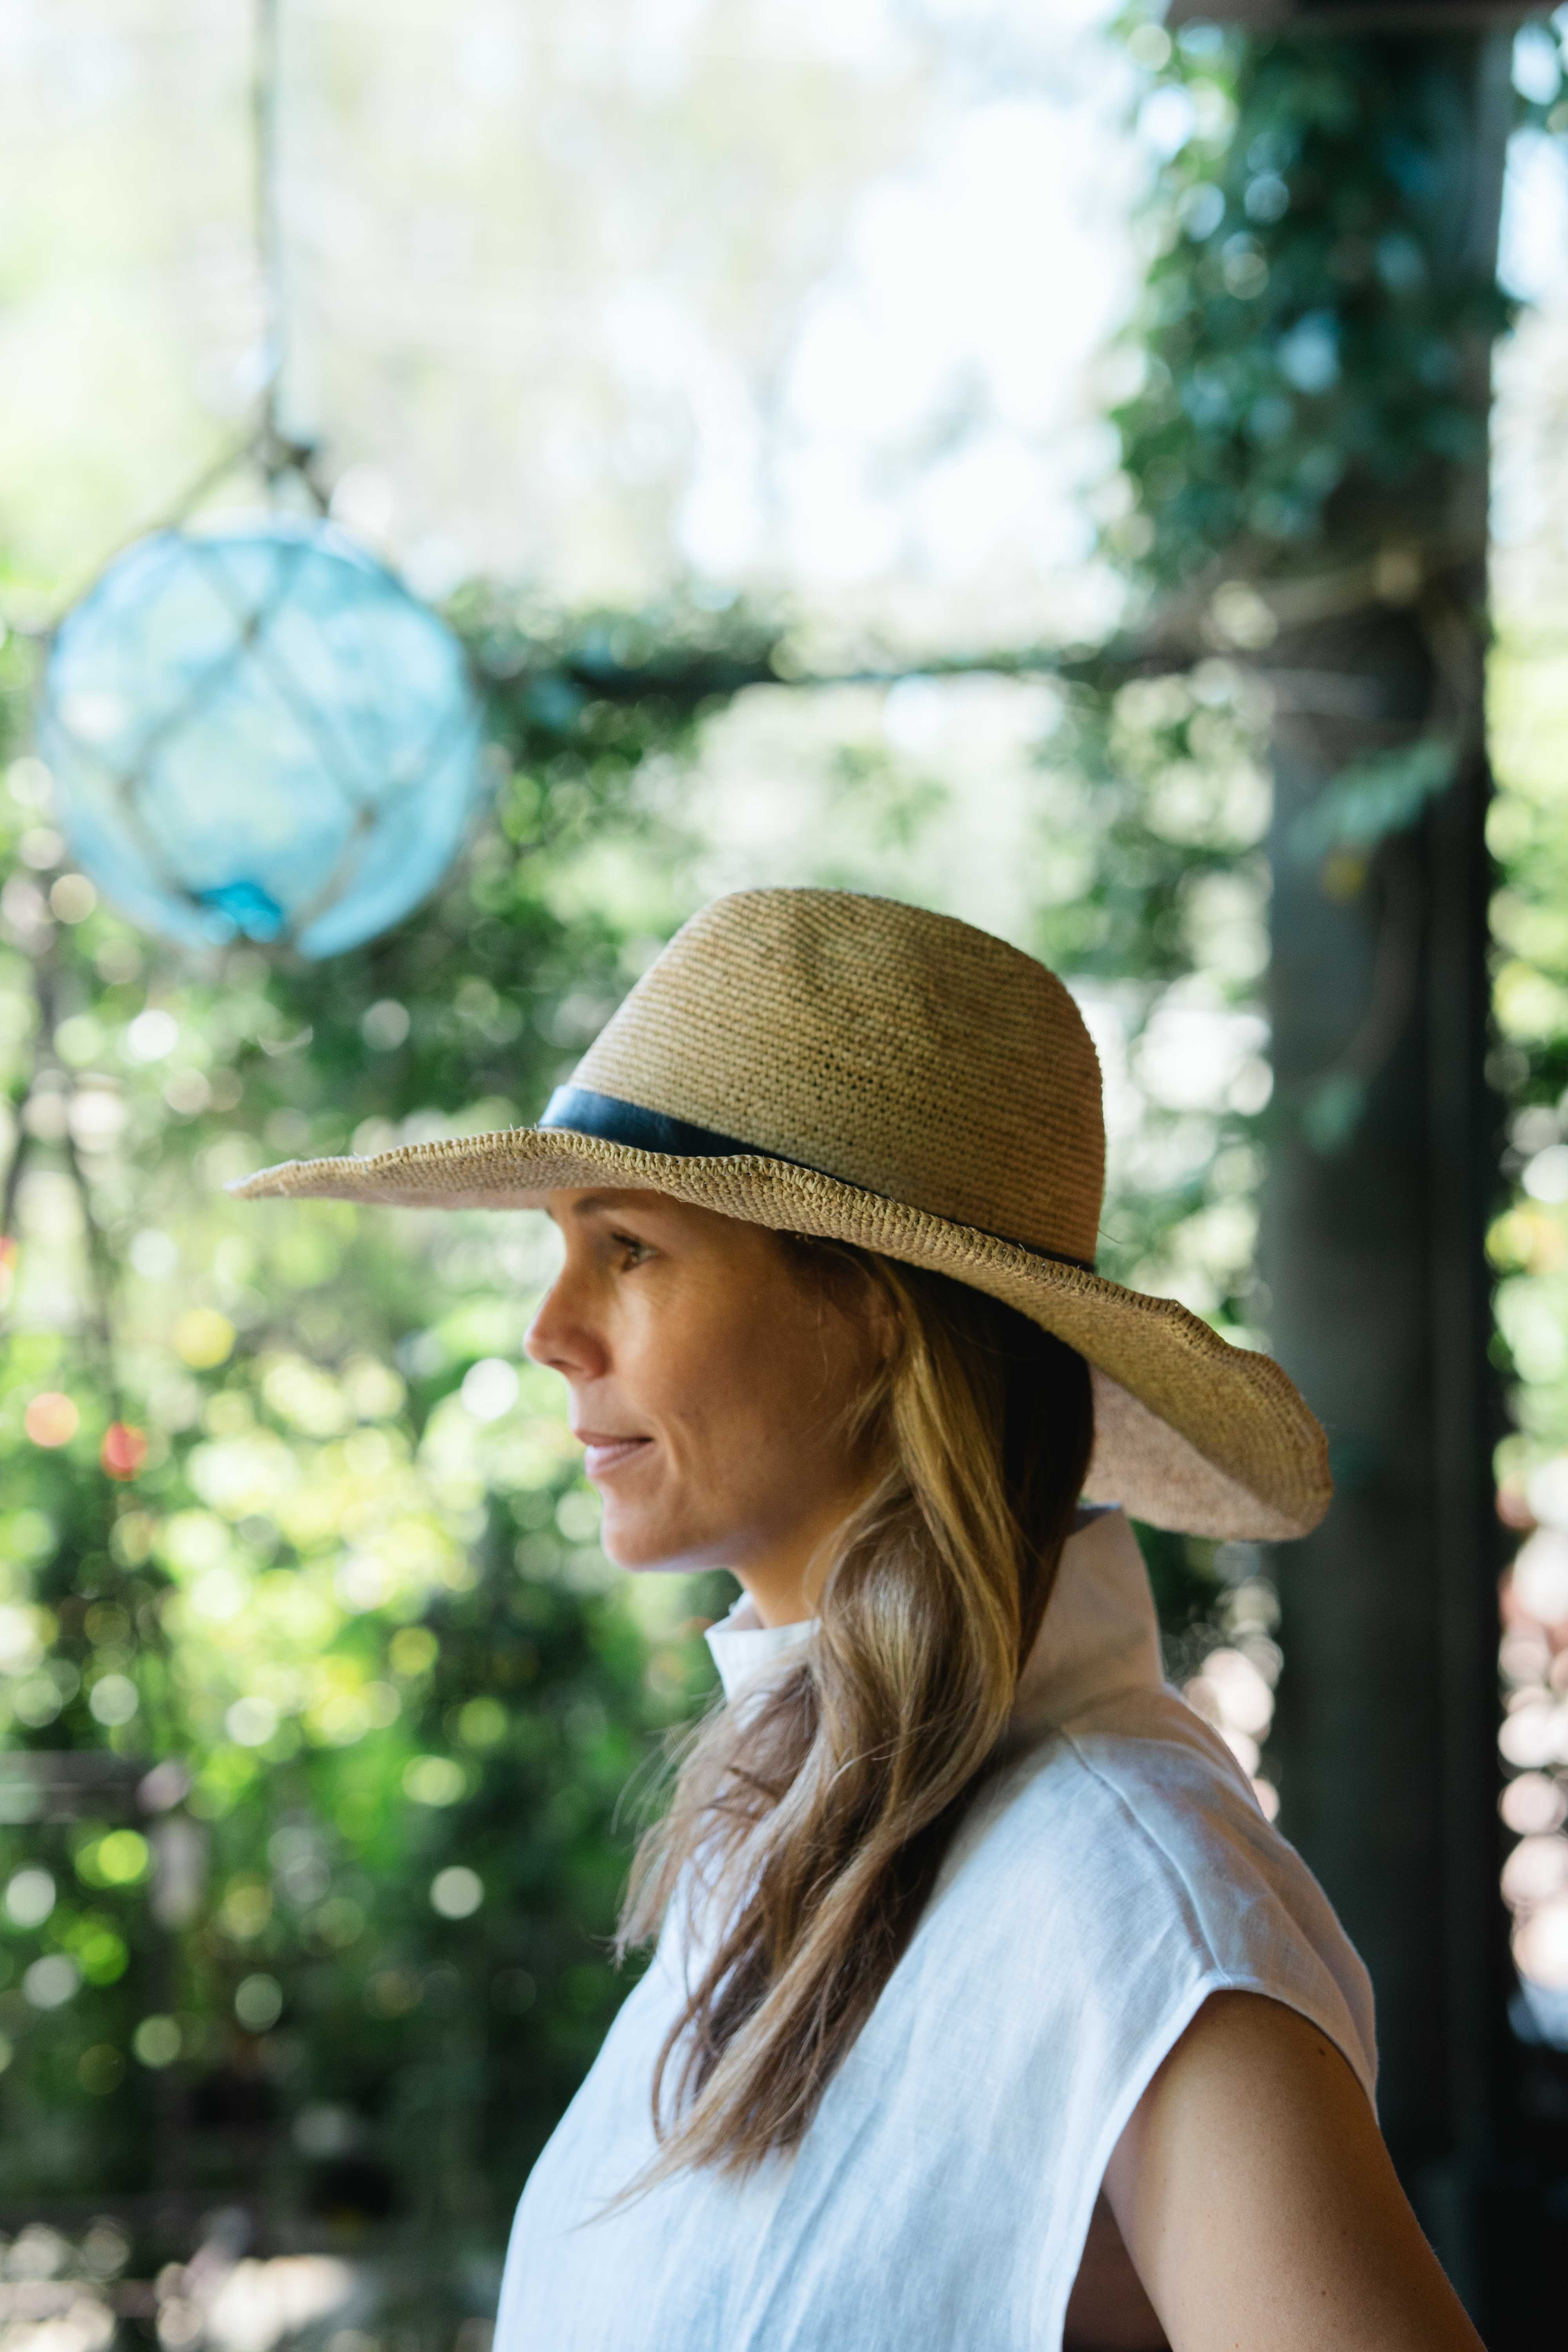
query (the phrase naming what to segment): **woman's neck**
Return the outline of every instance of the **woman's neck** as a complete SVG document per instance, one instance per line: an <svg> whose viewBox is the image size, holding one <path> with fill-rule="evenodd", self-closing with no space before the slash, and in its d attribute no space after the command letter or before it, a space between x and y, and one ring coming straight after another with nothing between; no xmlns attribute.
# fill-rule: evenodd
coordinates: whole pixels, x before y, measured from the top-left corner
<svg viewBox="0 0 1568 2352"><path fill-rule="evenodd" d="M875 1490L875 1482L868 1477L851 1489L826 1499L814 1517L792 1526L776 1543L752 1547L743 1563L731 1562L731 1569L752 1602L761 1624L769 1630L807 1621L817 1616L823 1582L852 1520Z"/></svg>
<svg viewBox="0 0 1568 2352"><path fill-rule="evenodd" d="M734 1570L763 1628L773 1629L807 1621L816 1614L815 1607L807 1593L804 1569L797 1567L774 1572L749 1562L744 1570Z"/></svg>

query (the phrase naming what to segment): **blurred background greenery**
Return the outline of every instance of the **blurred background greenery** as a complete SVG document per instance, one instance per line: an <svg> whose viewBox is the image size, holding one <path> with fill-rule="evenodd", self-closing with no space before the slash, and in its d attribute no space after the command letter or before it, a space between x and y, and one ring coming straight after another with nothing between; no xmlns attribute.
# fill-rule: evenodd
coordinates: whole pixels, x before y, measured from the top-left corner
<svg viewBox="0 0 1568 2352"><path fill-rule="evenodd" d="M284 2336L482 2352L511 2204L626 1990L606 1947L639 1805L656 1800L661 1742L711 1691L702 1626L729 1604L728 1580L622 1579L606 1568L554 1386L520 1354L551 1237L526 1216L232 1203L222 1186L268 1161L499 1128L531 1118L678 921L716 889L755 880L830 882L936 904L1001 930L1069 978L1101 1049L1112 1151L1101 1266L1187 1303L1244 1345L1269 1341L1258 1203L1279 1123L1266 1013L1278 582L1325 561L1373 493L1419 518L1481 460L1473 354L1499 330L1492 709L1500 1180L1496 1359L1515 1410L1500 1461L1504 1517L1544 1551L1503 1654L1521 1847L1511 1899L1525 1928L1563 1908L1562 1627L1548 1588L1568 1430L1568 971L1560 362L1564 201L1556 34L1533 25L1516 47L1503 292L1427 267L1440 239L1408 162L1429 130L1351 45L1276 43L994 7L690 8L286 7L280 155L292 428L316 444L337 520L387 552L463 636L486 702L487 813L437 897L393 932L321 966L247 945L193 959L135 932L72 866L28 731L45 628L111 550L237 442L258 386L259 295L246 208L247 10L0 0L6 199L0 384L0 1086L8 1107L0 1373L0 2223L12 2233L5 2324L58 2352L99 2352L116 2328L262 2352ZM1172 1669L1290 1822L1291 1787L1269 1748L1280 1610L1259 1554L1146 1534ZM1352 900L1444 784L1368 772L1315 845L1325 894ZM212 515L254 505L260 484L243 453L205 498ZM1313 1149L1339 1150L1359 1114L1338 1098Z"/></svg>
<svg viewBox="0 0 1568 2352"><path fill-rule="evenodd" d="M7 769L8 923L5 1033L18 1072L36 1041L42 973L53 1042L19 1115L27 1142L1 1412L10 1737L0 1791L9 1862L0 2200L115 2205L178 2237L214 2202L263 2200L268 2232L416 2226L452 2250L495 2254L518 2186L626 1990L605 1957L633 1820L616 1803L711 1685L700 1629L733 1595L727 1579L622 1578L605 1567L555 1381L523 1361L520 1341L551 1257L543 1220L480 1212L424 1218L322 1203L260 1209L227 1201L222 1184L268 1160L506 1126L540 1105L700 886L679 782L736 708L711 679L769 670L774 647L742 615L658 612L525 637L493 592L453 604L489 684L496 814L437 900L387 938L314 968L234 948L198 971L156 953L72 875L37 804L38 762L20 751ZM1239 682L1219 665L1208 678L1123 688L1112 713L1117 784L1089 793L1081 759L1100 739L1064 704L1030 761L1037 859L1073 877L1071 898L1039 907L1029 939L1059 965L1113 990L1126 1026L1100 1025L1125 1058L1147 1019L1182 1023L1181 992L1211 941L1205 887L1224 879L1232 971L1212 1015L1226 1094L1141 1110L1107 1225L1110 1265L1144 1281L1181 1272L1228 1327L1248 1332L1255 1129L1268 1090L1248 994L1261 959L1256 836L1265 802ZM889 693L879 688L833 750L833 843L814 870L832 882L886 881L886 850L951 815L943 778L870 734ZM1159 1559L1175 1628L1216 1594L1212 1546L1165 1541ZM1231 1569L1264 1633L1268 1599L1238 1549ZM616 698L576 682L597 657ZM124 1477L112 1428L140 1458Z"/></svg>

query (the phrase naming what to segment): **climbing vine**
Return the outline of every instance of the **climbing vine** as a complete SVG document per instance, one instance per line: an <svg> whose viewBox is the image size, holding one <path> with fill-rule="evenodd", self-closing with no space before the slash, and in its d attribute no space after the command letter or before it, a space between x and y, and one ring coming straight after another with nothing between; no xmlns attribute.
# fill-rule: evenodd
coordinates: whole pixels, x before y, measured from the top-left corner
<svg viewBox="0 0 1568 2352"><path fill-rule="evenodd" d="M1148 269L1127 346L1140 380L1113 413L1133 500L1108 540L1150 589L1166 592L1215 577L1269 580L1300 568L1329 539L1340 552L1377 541L1395 517L1402 540L1443 526L1455 480L1484 459L1486 418L1476 373L1510 315L1464 163L1476 149L1470 86L1446 42L1260 38L1195 24L1176 37L1146 23L1129 31L1129 46L1151 74L1139 112L1146 139L1163 152L1140 228ZM1246 648L1267 625L1235 590L1213 614L1219 635ZM1500 100L1507 122L1529 111L1510 89Z"/></svg>

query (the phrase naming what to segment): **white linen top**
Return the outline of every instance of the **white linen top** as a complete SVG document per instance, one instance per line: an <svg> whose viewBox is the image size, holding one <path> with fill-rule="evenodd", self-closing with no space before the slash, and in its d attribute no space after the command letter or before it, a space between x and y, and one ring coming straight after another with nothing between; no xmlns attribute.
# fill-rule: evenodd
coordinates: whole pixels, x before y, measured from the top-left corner
<svg viewBox="0 0 1568 2352"><path fill-rule="evenodd" d="M494 2352L1055 2352L1107 2160L1144 2087L1208 1994L1250 1989L1296 2009L1338 2045L1372 2097L1375 2068L1371 1984L1321 1891L1296 1853L1262 1816L1245 1776L1217 1735L1162 1682L1157 1623L1142 1558L1127 1519L1114 1511L1087 1516L1068 1543L1040 1638L1022 1676L1010 1737L1016 1752L964 1819L913 1937L796 2149L742 2180L689 2169L607 2214L601 2209L654 2155L648 2097L654 2058L683 2000L681 1940L672 1924L528 2182L516 2216L501 2290ZM812 1634L811 1625L763 1631L744 1601L708 1636L731 1697Z"/></svg>

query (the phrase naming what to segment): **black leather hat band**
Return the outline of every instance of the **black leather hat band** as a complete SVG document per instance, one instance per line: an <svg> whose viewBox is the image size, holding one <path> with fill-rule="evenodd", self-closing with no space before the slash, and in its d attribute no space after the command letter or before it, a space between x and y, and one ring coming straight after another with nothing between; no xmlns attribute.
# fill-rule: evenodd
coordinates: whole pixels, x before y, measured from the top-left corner
<svg viewBox="0 0 1568 2352"><path fill-rule="evenodd" d="M563 1086L553 1092L537 1126L542 1129L571 1132L661 1155L680 1158L759 1157L779 1160L791 1166L808 1166L747 1141L584 1087ZM999 1234L993 1236L1041 1259L1093 1273L1093 1261L1048 1251Z"/></svg>

